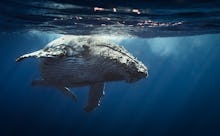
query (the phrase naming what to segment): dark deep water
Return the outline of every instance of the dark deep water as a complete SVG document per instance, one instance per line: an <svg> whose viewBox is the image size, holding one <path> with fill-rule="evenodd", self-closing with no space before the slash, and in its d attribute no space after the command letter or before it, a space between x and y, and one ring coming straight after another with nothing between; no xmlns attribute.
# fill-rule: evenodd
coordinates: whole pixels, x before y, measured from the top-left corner
<svg viewBox="0 0 220 136"><path fill-rule="evenodd" d="M0 78L0 135L70 135L74 136L89 135L139 135L152 136L157 135L168 136L173 135L177 136L181 135L192 136L198 135L211 136L220 136L220 71L220 48L219 44L220 36L219 32L220 16L220 5L218 1L195 0L189 1L182 0L169 2L159 1L131 1L127 2L119 1L108 1L102 2L98 1L74 2L67 0L62 1L54 0L43 2L41 0L20 2L11 0L0 2L0 39L1 43L0 50L1 63ZM83 108L87 100L88 87L76 88L71 89L77 94L79 102L75 103L68 97L53 88L47 87L31 87L31 80L39 78L39 68L37 59L29 59L21 63L16 63L15 59L19 56L25 53L37 50L43 47L50 41L60 36L60 34L106 34L102 38L106 38L122 45L149 68L149 77L132 84L128 84L123 82L117 82L107 83L105 89L106 93L102 100L101 107L90 113L86 113ZM119 9L140 9L140 14L132 13L128 10L123 10L116 14L108 9L115 8L117 4ZM93 7L103 7L106 11L94 12ZM144 20L148 20L144 27L134 26ZM103 25L103 20L108 25ZM143 10L147 8L149 12ZM118 21L120 24L115 25ZM126 20L123 25L124 18ZM89 25L91 28L87 29Z"/></svg>

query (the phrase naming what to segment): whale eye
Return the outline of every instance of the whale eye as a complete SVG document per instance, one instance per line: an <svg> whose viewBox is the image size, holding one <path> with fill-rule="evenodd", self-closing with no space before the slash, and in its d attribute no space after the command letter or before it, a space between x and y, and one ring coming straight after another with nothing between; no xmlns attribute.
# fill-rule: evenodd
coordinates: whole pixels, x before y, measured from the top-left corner
<svg viewBox="0 0 220 136"><path fill-rule="evenodd" d="M70 56L72 56L74 51L74 49L73 48L69 46L66 46L63 48L65 55Z"/></svg>

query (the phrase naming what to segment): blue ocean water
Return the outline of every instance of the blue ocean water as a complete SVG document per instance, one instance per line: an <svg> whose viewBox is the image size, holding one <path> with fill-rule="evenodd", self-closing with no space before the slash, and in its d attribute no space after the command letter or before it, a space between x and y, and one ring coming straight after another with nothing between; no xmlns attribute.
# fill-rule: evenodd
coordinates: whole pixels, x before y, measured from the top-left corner
<svg viewBox="0 0 220 136"><path fill-rule="evenodd" d="M1 68L1 88L0 103L1 111L0 115L1 125L0 133L14 135L20 134L35 135L40 135L44 134L51 135L114 135L118 134L123 135L168 135L172 134L177 135L219 135L220 108L219 105L220 87L219 83L220 79L220 57L219 59L220 48L219 43L220 35L208 35L185 37L161 38L144 39L138 38L124 39L119 42L127 48L136 57L149 67L149 78L137 82L133 84L129 84L122 82L115 82L106 84L106 94L102 100L101 107L90 113L86 113L83 109L87 99L88 87L71 89L78 95L79 102L75 103L70 99L55 89L54 88L36 87L31 87L31 80L39 78L38 63L34 58L17 64L14 59L21 54L27 52L41 48L49 41L57 37L57 35L44 34L28 34L19 34L1 35L1 59L2 63Z"/></svg>
<svg viewBox="0 0 220 136"><path fill-rule="evenodd" d="M0 135L4 136L7 135L67 135L77 136L88 135L137 135L145 136L166 135L191 135L205 135L216 136L220 135L220 83L220 71L219 20L219 11L217 1L213 3L202 1L196 1L188 2L184 5L163 5L167 8L162 8L160 2L155 3L149 0L149 2L152 13L158 13L162 10L165 16L144 14L143 16L134 15L125 22L123 26L112 26L113 21L102 29L90 19L95 15L88 15L90 7L102 7L109 10L117 4L121 7L130 7L142 8L141 13L145 7L142 2L138 5L131 1L127 3L112 1L112 6L106 7L101 3L85 3L76 1L75 5L70 1L66 0L60 5L60 1L47 1L50 2L57 2L55 5L46 3L43 7L36 2L29 1L24 5L25 2L19 2L11 0L6 2L1 2L1 16L0 39L1 43L0 50L1 66L0 75ZM31 80L40 78L39 69L39 63L37 59L28 59L21 63L16 63L15 59L22 54L34 51L42 48L49 42L64 34L106 34L105 31L92 31L91 29L85 30L83 24L95 25L91 27L97 30L104 30L108 25L112 27L105 30L121 31L124 27L129 28L122 33L105 37L123 46L149 68L149 78L130 84L123 82L115 82L107 83L105 89L105 95L102 100L101 106L92 112L86 113L83 108L87 100L88 87L74 88L72 89L78 97L79 102L75 103L72 100L53 88L47 87L35 87L31 86ZM66 24L55 22L52 28L50 18L45 21L45 16L26 16L34 13L39 14L37 11L43 11L47 12L51 12L45 15L52 15L63 16L70 12L75 15L80 16L82 13L84 19L86 14L88 18L82 23L80 28L73 26L69 28L69 22ZM155 28L151 29L154 23L146 24L145 28L140 31L135 32L137 26L129 26L132 20L142 19L147 16L152 21L171 24L164 28L159 25ZM112 19L123 19L131 15L122 11L114 16L107 11L97 14L101 19L106 15L114 17ZM182 14L175 14L169 18L167 14L173 12L181 12L185 5L189 9ZM172 28L172 23L189 24ZM78 6L76 10L68 10L71 5ZM15 17L14 9L20 9ZM86 11L78 7L87 7ZM200 24L201 17L203 20L203 25ZM23 6L32 8L30 9L25 8L20 8ZM54 8L60 9L53 13ZM202 8L196 7L200 4ZM76 32L71 33L75 28ZM187 6L191 4L195 6ZM213 13L211 17L209 13Z"/></svg>

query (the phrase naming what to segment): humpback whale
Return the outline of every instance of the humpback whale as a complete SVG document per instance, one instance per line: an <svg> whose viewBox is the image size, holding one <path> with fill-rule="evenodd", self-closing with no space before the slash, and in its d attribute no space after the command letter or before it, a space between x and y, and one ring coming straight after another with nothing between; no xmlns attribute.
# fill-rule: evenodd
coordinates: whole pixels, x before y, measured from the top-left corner
<svg viewBox="0 0 220 136"><path fill-rule="evenodd" d="M100 100L104 93L104 83L112 81L121 81L123 80L129 83L131 83L148 76L148 71L147 67L133 56L124 48L114 43L107 41L103 40L96 36L79 36L65 35L47 44L44 48L34 52L26 54L21 56L16 59L17 62L32 57L40 59L40 66L41 80L32 80L32 85L49 86L55 87L63 92L67 95L71 97L75 101L77 101L76 95L68 88L84 86L90 86L87 105L85 107L85 111L89 112L95 108L100 105Z"/></svg>

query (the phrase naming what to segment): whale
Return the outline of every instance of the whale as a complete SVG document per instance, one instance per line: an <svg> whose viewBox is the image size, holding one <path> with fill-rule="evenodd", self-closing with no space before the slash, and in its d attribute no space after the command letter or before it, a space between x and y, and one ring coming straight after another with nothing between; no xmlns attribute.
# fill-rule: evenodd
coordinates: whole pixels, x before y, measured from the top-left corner
<svg viewBox="0 0 220 136"><path fill-rule="evenodd" d="M39 59L39 63L41 78L37 80L32 80L32 85L37 86L49 86L54 87L61 91L65 94L69 96L75 101L77 101L77 98L73 91L70 90L70 88L78 87L89 86L88 100L87 104L84 109L88 112L93 110L100 105L100 101L104 93L104 88L105 83L115 81L124 81L128 83L132 83L144 78L148 77L148 70L146 66L140 61L132 55L123 47L113 42L108 41L98 37L99 36L86 36L64 35L50 42L43 48L33 52L25 54L17 58L16 61L19 62L24 60L27 58L34 58Z"/></svg>

